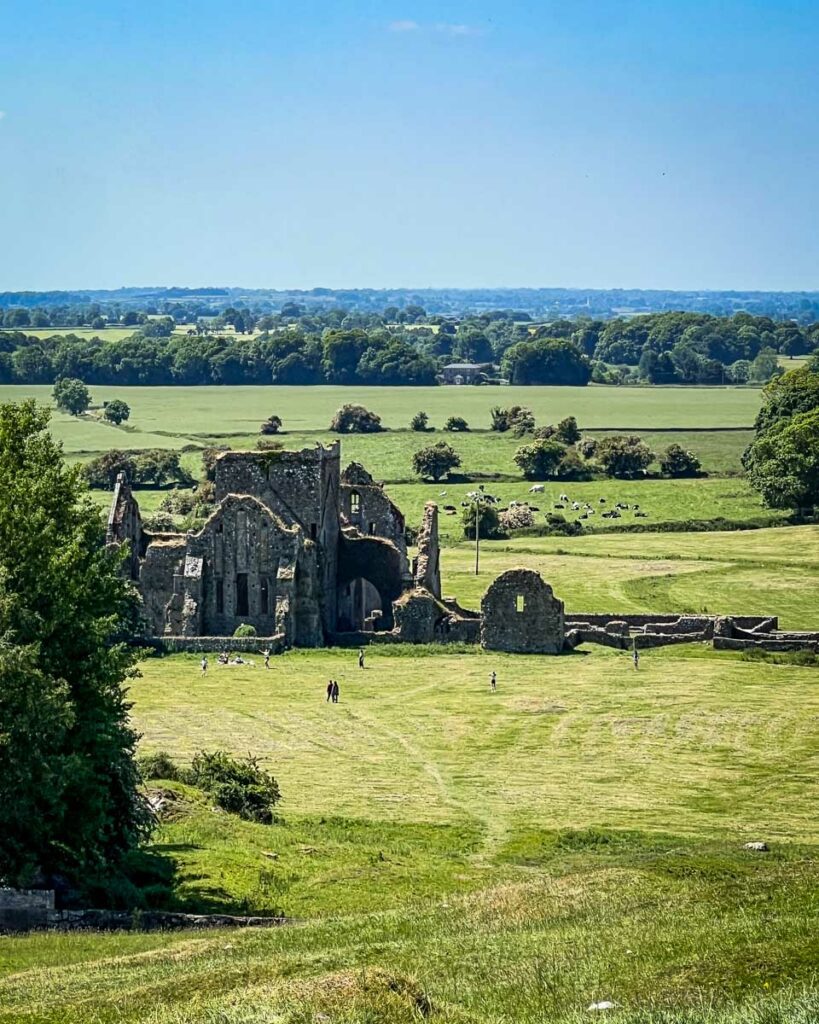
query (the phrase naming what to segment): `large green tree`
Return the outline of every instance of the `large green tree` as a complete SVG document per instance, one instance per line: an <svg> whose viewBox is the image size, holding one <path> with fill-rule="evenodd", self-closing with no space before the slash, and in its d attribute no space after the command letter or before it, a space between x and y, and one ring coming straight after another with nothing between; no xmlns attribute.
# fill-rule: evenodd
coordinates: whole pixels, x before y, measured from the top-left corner
<svg viewBox="0 0 819 1024"><path fill-rule="evenodd" d="M587 385L591 376L591 368L589 360L572 342L565 339L544 338L531 341L519 342L508 349L503 358L503 371L510 379L512 384L531 385Z"/></svg>
<svg viewBox="0 0 819 1024"><path fill-rule="evenodd" d="M48 412L28 402L0 406L0 883L27 884L37 874L87 880L107 876L149 831L150 816L138 789L138 776L133 757L137 737L129 723L125 684L135 663L135 651L120 641L135 605L127 582L119 575L117 554L105 548L100 513L83 493L79 467L66 467L60 447L47 432Z"/></svg>
<svg viewBox="0 0 819 1024"><path fill-rule="evenodd" d="M807 412L799 413L791 418L778 420L772 427L761 433L745 452L743 460L750 482L760 493L765 503L774 508L790 508L809 515L819 504L819 407Z"/></svg>

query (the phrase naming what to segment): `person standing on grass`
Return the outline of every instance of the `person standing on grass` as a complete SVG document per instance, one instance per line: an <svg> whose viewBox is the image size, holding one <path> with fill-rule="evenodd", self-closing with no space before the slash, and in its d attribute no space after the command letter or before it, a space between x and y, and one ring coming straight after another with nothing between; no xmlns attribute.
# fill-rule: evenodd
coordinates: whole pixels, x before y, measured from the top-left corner
<svg viewBox="0 0 819 1024"><path fill-rule="evenodd" d="M270 669L270 652L268 648L263 651L264 657L264 665L265 669Z"/></svg>
<svg viewBox="0 0 819 1024"><path fill-rule="evenodd" d="M201 662L201 672L203 676L207 673L208 665L208 661L206 656L203 656Z"/></svg>
<svg viewBox="0 0 819 1024"><path fill-rule="evenodd" d="M496 673L493 669L490 676L490 687L492 692L496 692L496 684L497 680Z"/></svg>
<svg viewBox="0 0 819 1024"><path fill-rule="evenodd" d="M640 655L635 643L633 650L633 662L635 670L639 670L639 665Z"/></svg>
<svg viewBox="0 0 819 1024"><path fill-rule="evenodd" d="M364 669L365 665L364 660L365 658L363 646L362 648L359 648L358 659L358 665L360 669Z"/></svg>
<svg viewBox="0 0 819 1024"><path fill-rule="evenodd" d="M326 692L326 696L327 702L331 702L333 695L334 683L332 679L328 681Z"/></svg>
<svg viewBox="0 0 819 1024"><path fill-rule="evenodd" d="M338 681L334 680L332 686L332 699L333 703L339 703L339 698L340 690Z"/></svg>

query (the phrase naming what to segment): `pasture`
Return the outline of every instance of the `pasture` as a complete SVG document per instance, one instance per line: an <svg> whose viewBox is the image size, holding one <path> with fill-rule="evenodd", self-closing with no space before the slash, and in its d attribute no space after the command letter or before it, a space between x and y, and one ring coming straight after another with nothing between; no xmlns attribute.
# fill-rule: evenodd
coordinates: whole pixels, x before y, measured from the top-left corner
<svg viewBox="0 0 819 1024"><path fill-rule="evenodd" d="M395 649L372 650L362 672L352 651L298 651L273 660L273 667L214 667L203 679L193 655L148 660L130 691L144 749L166 749L183 762L202 746L256 752L275 773L284 792L281 823L265 827L213 812L199 792L176 783L159 783L168 806L152 852L174 865L182 908L284 911L298 923L269 931L195 933L35 935L0 943L0 1020L240 1024L330 1022L398 1022L578 1024L601 999L618 1004L605 1018L625 1024L808 1024L819 1010L815 976L817 867L812 809L816 802L819 701L816 669L754 663L698 648L654 651L635 673L627 655L601 649L561 658ZM323 686L331 674L341 680L341 703L327 705ZM772 848L768 854L747 853L741 844L763 837ZM489 670L498 671L499 690L489 692Z"/></svg>

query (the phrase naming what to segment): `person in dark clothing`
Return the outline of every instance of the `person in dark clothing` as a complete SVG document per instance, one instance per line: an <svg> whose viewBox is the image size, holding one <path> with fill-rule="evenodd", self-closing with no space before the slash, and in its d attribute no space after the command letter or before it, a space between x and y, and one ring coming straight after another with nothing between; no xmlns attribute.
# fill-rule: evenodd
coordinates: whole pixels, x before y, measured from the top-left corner
<svg viewBox="0 0 819 1024"><path fill-rule="evenodd" d="M339 699L340 690L338 680L333 681L332 688L332 703L338 703Z"/></svg>
<svg viewBox="0 0 819 1024"><path fill-rule="evenodd" d="M360 648L358 655L358 665L361 670L365 667L364 660L365 657L363 648Z"/></svg>
<svg viewBox="0 0 819 1024"><path fill-rule="evenodd" d="M327 685L326 692L326 696L327 702L331 702L333 695L334 684L333 680L329 680Z"/></svg>
<svg viewBox="0 0 819 1024"><path fill-rule="evenodd" d="M497 681L496 672L493 670L490 677L490 685L491 691L495 692Z"/></svg>

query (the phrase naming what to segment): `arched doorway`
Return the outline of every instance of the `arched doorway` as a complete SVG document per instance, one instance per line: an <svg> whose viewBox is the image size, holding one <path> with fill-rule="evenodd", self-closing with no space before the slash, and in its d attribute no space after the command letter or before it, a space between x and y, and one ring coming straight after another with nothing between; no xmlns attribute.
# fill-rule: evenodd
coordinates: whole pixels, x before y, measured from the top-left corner
<svg viewBox="0 0 819 1024"><path fill-rule="evenodd" d="M401 554L392 542L379 538L360 535L343 534L340 540L338 575L338 628L340 632L363 629L365 621L375 609L381 611L379 626L383 629L391 629L393 625L392 602L399 597L403 589Z"/></svg>

